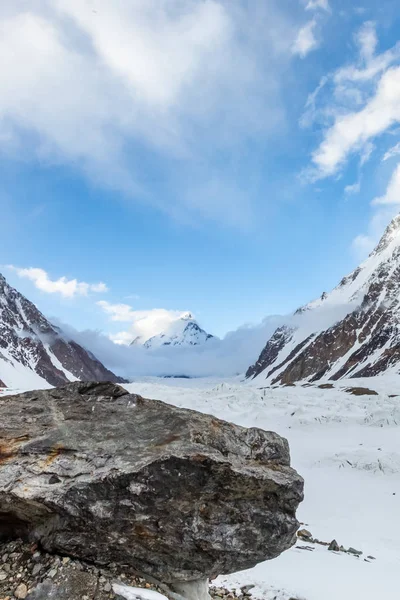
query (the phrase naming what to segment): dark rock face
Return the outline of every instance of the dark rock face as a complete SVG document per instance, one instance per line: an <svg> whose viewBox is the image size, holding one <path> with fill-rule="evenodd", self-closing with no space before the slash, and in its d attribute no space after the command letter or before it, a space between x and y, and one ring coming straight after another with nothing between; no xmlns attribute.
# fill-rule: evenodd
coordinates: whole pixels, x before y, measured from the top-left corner
<svg viewBox="0 0 400 600"><path fill-rule="evenodd" d="M368 377L380 374L400 363L400 214L390 224L380 242L365 263L348 276L329 294L323 294L319 300L298 310L296 316L300 326L302 317L312 322L313 311L342 304L346 307L352 303L357 305L346 316L325 329L317 329L311 333L302 333L294 327L278 329L267 343L256 364L247 370L247 377L256 377L262 374L272 384L286 384L304 380L314 382L324 378L335 380L346 378Z"/></svg>
<svg viewBox="0 0 400 600"><path fill-rule="evenodd" d="M88 381L93 380L102 381L123 382L123 380L104 367L92 354L76 343L65 338L60 329L52 325L34 305L16 290L8 285L4 277L0 273L0 370L2 361L13 364L18 363L35 372L52 386L62 385L70 381L63 369L81 381Z"/></svg>
<svg viewBox="0 0 400 600"><path fill-rule="evenodd" d="M292 330L284 326L277 329L261 353L259 358L255 364L249 367L246 374L247 378L256 376L266 369L276 361L280 353L292 336Z"/></svg>
<svg viewBox="0 0 400 600"><path fill-rule="evenodd" d="M294 543L298 524L295 513L303 494L303 479L291 468L288 442L276 434L258 429L245 429L209 416L129 394L117 385L73 383L61 388L0 398L0 529L8 535L21 535L40 542L46 550L70 555L102 565L110 563L124 564L166 582L193 580L252 567L258 562L276 557Z"/></svg>

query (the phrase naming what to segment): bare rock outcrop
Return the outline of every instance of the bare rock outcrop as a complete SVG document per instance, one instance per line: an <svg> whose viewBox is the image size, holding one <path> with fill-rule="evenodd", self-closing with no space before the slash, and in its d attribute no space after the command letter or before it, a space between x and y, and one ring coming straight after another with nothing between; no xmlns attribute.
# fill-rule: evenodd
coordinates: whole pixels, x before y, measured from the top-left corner
<svg viewBox="0 0 400 600"><path fill-rule="evenodd" d="M259 562L274 558L294 544L297 530L296 510L303 497L303 479L291 468L288 442L277 434L254 428L246 429L209 416L131 394L111 383L86 383L76 382L63 387L0 398L0 533L3 538L21 536L40 543L45 550L71 556L100 565L117 563L179 587L182 582L199 580L252 567Z"/></svg>

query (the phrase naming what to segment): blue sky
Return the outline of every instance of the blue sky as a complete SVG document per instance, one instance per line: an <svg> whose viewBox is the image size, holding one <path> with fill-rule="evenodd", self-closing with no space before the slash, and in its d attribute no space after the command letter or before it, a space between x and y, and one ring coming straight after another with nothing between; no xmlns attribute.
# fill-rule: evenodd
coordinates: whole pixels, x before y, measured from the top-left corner
<svg viewBox="0 0 400 600"><path fill-rule="evenodd" d="M400 170L398 166L400 127L400 55L399 38L400 10L395 1L288 0L247 2L238 0L90 0L5 0L0 7L0 150L1 260L3 274L46 313L79 329L99 329L114 336L125 331L125 341L136 332L137 321L167 311L192 311L206 330L221 336L247 322L257 323L269 314L285 314L331 288L367 254L400 203Z"/></svg>

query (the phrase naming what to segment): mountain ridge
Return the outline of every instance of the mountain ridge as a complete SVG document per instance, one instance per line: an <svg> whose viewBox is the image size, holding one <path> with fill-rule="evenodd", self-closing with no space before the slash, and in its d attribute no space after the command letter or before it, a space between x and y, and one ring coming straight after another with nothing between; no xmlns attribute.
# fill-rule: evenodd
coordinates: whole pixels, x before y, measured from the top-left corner
<svg viewBox="0 0 400 600"><path fill-rule="evenodd" d="M50 323L34 304L9 284L0 272L0 381L4 387L23 387L25 382L27 386L41 387L45 384L57 386L76 380L87 381L91 380L100 381L124 382L125 381L107 369L92 353L64 335L61 329Z"/></svg>
<svg viewBox="0 0 400 600"><path fill-rule="evenodd" d="M346 377L352 378L373 376L395 367L400 361L400 215L397 215L388 226L379 242L367 259L348 275L329 293L324 292L320 297L297 310L291 323L277 329L263 349L257 362L248 369L245 377L268 380L272 384L288 384L301 381L337 380ZM321 314L329 315L329 310L332 314L332 322L324 327L313 327L313 321L317 322ZM334 315L340 309L347 314L335 320Z"/></svg>

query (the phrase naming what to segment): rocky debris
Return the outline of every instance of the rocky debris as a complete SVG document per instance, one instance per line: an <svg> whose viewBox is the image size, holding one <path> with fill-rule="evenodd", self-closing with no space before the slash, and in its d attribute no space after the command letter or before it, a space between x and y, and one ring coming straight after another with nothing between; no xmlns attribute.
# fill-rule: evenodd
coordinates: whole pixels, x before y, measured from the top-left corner
<svg viewBox="0 0 400 600"><path fill-rule="evenodd" d="M19 372L21 378L21 366L29 372L33 371L51 385L62 385L74 378L84 381L94 380L101 381L124 382L124 380L105 368L99 360L91 353L75 342L67 338L59 328L51 324L37 308L37 307L16 290L9 285L0 273L0 373L3 362L7 362L11 365L19 364ZM0 387L7 386L0 380ZM11 386L12 382L6 381L7 385ZM69 378L66 373L70 374Z"/></svg>
<svg viewBox="0 0 400 600"><path fill-rule="evenodd" d="M256 587L253 585L246 585L242 586L239 593L234 592L236 591L231 591L225 588L219 587L215 587L211 586L210 591L211 597L217 599L232 600L236 599L245 600L249 600L252 596L250 591Z"/></svg>
<svg viewBox="0 0 400 600"><path fill-rule="evenodd" d="M302 529L297 532L297 537L302 540L304 540L312 544L321 545L327 547L329 551L339 552L343 552L349 554L359 557L364 553L351 547L347 549L343 546L339 546L338 542L335 539L330 542L325 542L313 537L311 533L307 529ZM310 546L296 546L297 549L304 549L311 550L314 549ZM368 555L367 559L375 559Z"/></svg>
<svg viewBox="0 0 400 600"><path fill-rule="evenodd" d="M11 600L15 598L31 600L123 600L114 591L115 582L125 585L147 590L152 590L175 600L165 587L161 587L140 576L129 575L114 563L101 568L66 556L49 554L40 549L36 544L25 543L21 540L14 540L7 543L0 543L0 600ZM244 586L239 594L221 587L210 586L210 594L212 599L224 598L225 600L244 599L251 597L250 590L253 586Z"/></svg>
<svg viewBox="0 0 400 600"><path fill-rule="evenodd" d="M355 549L351 547L347 549L349 550L345 550L347 553L352 554L356 556L360 556L364 553L363 552Z"/></svg>
<svg viewBox="0 0 400 600"><path fill-rule="evenodd" d="M390 368L399 371L400 361L400 330L398 326L400 318L400 215L397 215L387 228L379 244L364 263L341 281L335 289L296 311L288 326L280 327L267 342L256 363L247 370L247 378L260 376L260 380L268 379L271 384L288 384L300 381L316 382L322 379L335 381L344 378L370 377L383 373ZM332 316L328 327L320 329L321 313ZM310 330L311 323L315 323L315 330ZM337 311L342 311L341 317Z"/></svg>
<svg viewBox="0 0 400 600"><path fill-rule="evenodd" d="M351 387L346 389L346 392L356 396L370 395L374 395L375 396L379 394L375 391L367 388L361 387Z"/></svg>
<svg viewBox="0 0 400 600"><path fill-rule="evenodd" d="M34 540L48 551L73 556L100 566L114 563L126 566L126 572L140 572L171 584L209 578L249 568L262 561L276 557L295 543L298 524L295 513L303 497L303 480L290 466L290 455L287 441L274 433L240 427L203 414L132 395L117 385L78 382L59 388L0 398L0 530L3 537L20 536Z"/></svg>

